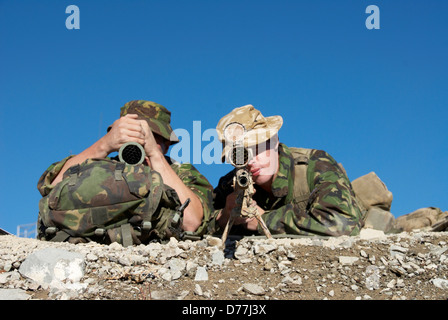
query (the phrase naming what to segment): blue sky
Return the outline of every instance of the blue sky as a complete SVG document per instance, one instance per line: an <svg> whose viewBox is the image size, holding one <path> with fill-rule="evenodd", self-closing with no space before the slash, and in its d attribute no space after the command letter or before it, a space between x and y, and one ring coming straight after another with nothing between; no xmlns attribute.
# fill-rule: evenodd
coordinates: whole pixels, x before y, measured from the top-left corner
<svg viewBox="0 0 448 320"><path fill-rule="evenodd" d="M185 129L193 134L193 121L201 121L202 132L215 127L220 118L236 107L251 103L266 116L282 115L285 123L279 133L280 140L290 146L324 149L345 166L351 181L374 170L393 194L392 213L397 217L423 207L434 206L448 211L447 186L448 141L447 118L448 27L446 21L448 2L439 0L417 1L343 0L287 1L245 0L71 1L24 1L0 0L0 108L1 190L0 227L14 233L17 225L36 222L40 195L36 187L38 179L49 165L72 153L78 153L96 141L119 115L119 108L128 101L138 99L155 101L167 107L173 114L172 127ZM232 168L227 164L202 164L195 165L215 186L221 176ZM378 5L380 12L380 30L368 30L365 25L367 5ZM66 29L66 6L77 5L80 11L80 30ZM203 140L202 148L211 142Z"/></svg>

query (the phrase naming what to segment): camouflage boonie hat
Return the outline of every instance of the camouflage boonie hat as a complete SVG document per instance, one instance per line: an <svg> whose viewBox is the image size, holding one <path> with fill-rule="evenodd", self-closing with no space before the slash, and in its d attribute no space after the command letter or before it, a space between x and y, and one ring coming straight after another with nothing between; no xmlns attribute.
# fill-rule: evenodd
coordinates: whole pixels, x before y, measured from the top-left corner
<svg viewBox="0 0 448 320"><path fill-rule="evenodd" d="M251 105L246 105L233 110L228 114L220 119L216 128L220 141L224 144L222 158L223 159L232 145L232 138L228 137L226 140L225 132L226 128L230 128L232 124L241 124L244 128L244 146L247 147L253 146L269 140L277 134L283 123L283 120L281 116L276 116L264 117L261 112Z"/></svg>
<svg viewBox="0 0 448 320"><path fill-rule="evenodd" d="M175 134L170 124L171 116L171 112L169 111L163 106L157 103L151 101L141 100L134 100L126 103L120 110L120 118L128 114L137 114L139 120L146 120L153 133L157 134L174 144L179 142L179 140Z"/></svg>

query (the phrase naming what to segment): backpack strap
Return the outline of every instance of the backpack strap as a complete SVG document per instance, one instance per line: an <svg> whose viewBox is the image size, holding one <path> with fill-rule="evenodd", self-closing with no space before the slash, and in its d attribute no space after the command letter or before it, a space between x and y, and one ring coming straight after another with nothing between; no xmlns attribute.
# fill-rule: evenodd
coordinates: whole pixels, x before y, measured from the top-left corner
<svg viewBox="0 0 448 320"><path fill-rule="evenodd" d="M307 177L307 171L310 155L313 149L297 148L289 148L291 152L294 159L294 181L293 202L298 205L301 210L306 210L307 205L309 197L311 193L309 187Z"/></svg>

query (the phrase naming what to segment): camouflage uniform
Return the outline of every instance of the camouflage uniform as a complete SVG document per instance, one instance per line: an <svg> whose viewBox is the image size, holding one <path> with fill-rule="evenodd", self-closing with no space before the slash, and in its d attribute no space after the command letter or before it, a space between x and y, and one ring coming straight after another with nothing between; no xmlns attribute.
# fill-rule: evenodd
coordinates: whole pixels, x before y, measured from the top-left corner
<svg viewBox="0 0 448 320"><path fill-rule="evenodd" d="M272 234L288 234L308 236L317 235L325 236L358 235L362 226L362 219L363 213L360 208L347 175L333 158L324 151L311 149L307 161L306 172L304 176L310 192L304 199L298 199L295 192L299 183L295 181L297 166L297 162L290 148L280 142L278 150L279 158L279 168L276 176L272 183L272 195L257 185L254 185L256 191L252 199L266 212L261 216ZM277 129L281 126L282 119L272 117L264 118L259 111L249 105L234 110L232 113L222 118L217 128L218 132L223 132L224 126L233 121L242 121L245 127L261 127L259 123L276 123ZM227 196L233 192L233 179L236 169L222 177L214 191L214 206L215 210L209 225L209 233L222 233L216 221L216 217L225 206ZM250 234L251 232L236 224L232 229L232 234ZM258 234L264 234L259 224L258 229ZM256 140L249 136L246 140ZM260 137L261 128L256 136ZM267 134L272 137L272 132ZM246 116L246 123L243 116ZM269 125L264 126L269 129Z"/></svg>
<svg viewBox="0 0 448 320"><path fill-rule="evenodd" d="M45 217L52 216L52 220L65 219L65 221L59 221L61 225L67 224L67 219L72 219L69 224L84 224L84 229L91 227L92 221L85 221L82 209L97 206L103 207L98 211L103 220L110 219L118 208L123 211L123 205L129 205L129 209L134 210L137 204L140 211L155 211L150 201L141 202L141 197L145 196L150 188L154 191L148 193L150 198L162 193L157 191L163 183L163 177L143 165L134 166L122 164L118 165L123 168L118 181L111 179L110 168L116 168L118 161L112 161L108 164L104 162L101 165L101 170L106 170L103 181L87 181L88 177L78 175L74 178L79 180L76 185L82 187L84 183L89 187L84 187L85 194L67 194L66 190L59 194L62 199L56 199L57 205L65 208L70 214L59 214L59 218L48 209L55 210L56 204L51 205L52 197L50 193L57 188L63 190L63 186L72 178L75 165L66 171L61 182L53 187L52 182L62 169L67 161L72 155L59 162L53 163L40 177L37 187L43 198L39 203L40 211ZM181 164L166 156L165 158L173 170L185 185L197 196L203 207L203 221L194 234L200 236L207 232L206 224L211 214L213 188L205 177L192 165L188 163ZM121 109L121 116L131 113L139 114L139 119L146 120L153 132L174 143L179 142L170 125L170 112L161 105L149 101L135 100L125 104ZM111 194L120 195L114 189L128 188L124 186L118 187L122 182L124 176L125 182L129 187L131 194L130 199L109 199L109 194L104 190L113 190ZM156 221L152 221L157 233L165 233L168 221L159 216ZM178 200L177 195L171 195L165 199L153 199L157 206L160 201ZM96 165L94 159L89 159L82 163L83 168ZM166 203L167 208L179 204L175 201L173 204ZM118 156L112 159L108 158L106 160L118 160ZM166 186L163 190L172 189ZM119 221L118 217L111 220ZM127 204L120 205L120 201ZM110 204L117 203L115 207Z"/></svg>
<svg viewBox="0 0 448 320"><path fill-rule="evenodd" d="M185 163L181 164L166 156L166 159L174 171L185 185L192 190L199 199L202 205L204 217L201 224L194 234L201 236L207 231L207 222L211 215L212 199L212 192L213 188L205 177L190 163ZM44 172L40 178L37 186L39 191L43 197L48 196L50 193L56 186L51 185L51 183L58 174L68 159L74 156L73 155L53 164ZM64 175L64 179L70 179L69 169ZM118 158L113 158L111 159L115 160Z"/></svg>

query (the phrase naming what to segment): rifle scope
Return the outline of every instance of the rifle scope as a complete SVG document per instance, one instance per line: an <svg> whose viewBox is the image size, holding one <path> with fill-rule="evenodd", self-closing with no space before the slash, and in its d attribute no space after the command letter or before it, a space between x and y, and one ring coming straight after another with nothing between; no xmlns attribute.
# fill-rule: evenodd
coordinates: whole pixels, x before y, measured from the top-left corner
<svg viewBox="0 0 448 320"><path fill-rule="evenodd" d="M251 159L251 155L250 150L241 145L235 145L229 152L228 159L229 157L230 164L237 168L245 167Z"/></svg>
<svg viewBox="0 0 448 320"><path fill-rule="evenodd" d="M132 165L137 165L143 163L144 160L146 155L143 147L139 144L135 142L128 142L124 144L123 144L119 150L119 155L118 153L119 159L120 161Z"/></svg>

